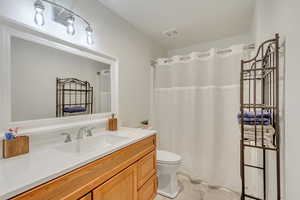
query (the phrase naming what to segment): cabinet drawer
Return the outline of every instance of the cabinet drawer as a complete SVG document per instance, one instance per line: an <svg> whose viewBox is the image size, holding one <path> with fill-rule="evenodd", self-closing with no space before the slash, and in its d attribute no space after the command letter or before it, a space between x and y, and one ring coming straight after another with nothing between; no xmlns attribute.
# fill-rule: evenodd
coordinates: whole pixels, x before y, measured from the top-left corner
<svg viewBox="0 0 300 200"><path fill-rule="evenodd" d="M93 194L89 193L88 194L78 200L92 200L92 195Z"/></svg>
<svg viewBox="0 0 300 200"><path fill-rule="evenodd" d="M93 200L137 200L137 166L138 165L134 164L121 172L109 180L105 183L94 190L93 191Z"/></svg>
<svg viewBox="0 0 300 200"><path fill-rule="evenodd" d="M142 187L141 187L138 193L138 200L153 200L155 197L157 193L157 177L155 173Z"/></svg>
<svg viewBox="0 0 300 200"><path fill-rule="evenodd" d="M139 188L152 176L156 173L156 151L153 151L138 161L138 188Z"/></svg>

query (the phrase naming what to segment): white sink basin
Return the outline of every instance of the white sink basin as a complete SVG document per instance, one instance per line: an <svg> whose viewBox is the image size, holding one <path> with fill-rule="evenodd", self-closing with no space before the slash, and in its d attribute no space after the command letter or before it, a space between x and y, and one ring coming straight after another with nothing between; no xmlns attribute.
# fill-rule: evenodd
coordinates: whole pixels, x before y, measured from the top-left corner
<svg viewBox="0 0 300 200"><path fill-rule="evenodd" d="M101 151L101 150L114 145L117 145L126 141L130 139L129 138L120 136L110 135L101 135L99 136L89 137L84 139L76 140L76 141L57 146L56 149L63 152L77 154L83 154L92 152L97 151Z"/></svg>

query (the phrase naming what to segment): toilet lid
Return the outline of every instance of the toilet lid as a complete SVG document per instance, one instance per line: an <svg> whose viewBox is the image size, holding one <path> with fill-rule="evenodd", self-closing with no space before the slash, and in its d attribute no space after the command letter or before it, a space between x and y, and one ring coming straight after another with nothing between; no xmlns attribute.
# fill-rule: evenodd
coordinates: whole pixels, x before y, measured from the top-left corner
<svg viewBox="0 0 300 200"><path fill-rule="evenodd" d="M177 154L165 151L157 151L157 161L158 163L173 164L179 164L181 160L181 157L178 155Z"/></svg>

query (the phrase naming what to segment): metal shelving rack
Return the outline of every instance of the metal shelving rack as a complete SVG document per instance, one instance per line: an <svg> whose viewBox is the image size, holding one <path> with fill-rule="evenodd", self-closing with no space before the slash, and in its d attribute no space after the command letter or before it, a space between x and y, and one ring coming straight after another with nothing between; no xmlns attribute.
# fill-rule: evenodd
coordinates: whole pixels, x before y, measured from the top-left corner
<svg viewBox="0 0 300 200"><path fill-rule="evenodd" d="M259 47L256 55L250 60L241 60L240 99L240 110L242 119L245 111L250 111L254 112L255 119L254 128L254 140L250 141L245 138L245 124L244 119L240 121L241 125L241 141L240 145L241 161L241 169L242 189L241 200L253 199L262 200L267 200L266 171L267 173L266 164L266 154L268 151L272 151L276 152L277 200L280 200L281 191L280 176L280 141L279 106L279 34L275 34L275 38L263 42ZM258 197L258 195L252 194L246 194L245 178L245 168L252 168L263 171L263 197ZM264 126L260 126L256 124L257 114L259 112L267 112L271 113L270 125L274 128L275 132L272 139L272 142L268 143L265 140ZM245 149L256 149L260 152L262 152L262 164L258 165L250 165L245 159ZM259 131L258 128L262 128Z"/></svg>
<svg viewBox="0 0 300 200"><path fill-rule="evenodd" d="M73 114L66 111L65 112L65 108L79 107L86 108L82 111L74 112L73 115L76 114L76 115L81 114L93 114L93 88L89 82L88 81L84 81L74 78L57 78L56 81L56 117L63 117L67 115Z"/></svg>

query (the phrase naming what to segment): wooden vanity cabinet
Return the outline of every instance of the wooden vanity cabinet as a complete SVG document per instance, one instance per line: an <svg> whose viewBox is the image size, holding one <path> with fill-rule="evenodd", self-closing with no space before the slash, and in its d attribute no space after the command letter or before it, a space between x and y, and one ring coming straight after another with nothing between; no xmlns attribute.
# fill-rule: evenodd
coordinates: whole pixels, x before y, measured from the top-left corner
<svg viewBox="0 0 300 200"><path fill-rule="evenodd" d="M137 166L138 165L134 164L133 165L124 170L109 180L105 183L94 190L93 191L93 200L118 200L116 199L123 200L137 200Z"/></svg>
<svg viewBox="0 0 300 200"><path fill-rule="evenodd" d="M137 164L138 166L138 188L139 188L143 185L155 174L157 170L156 169L156 151L152 151L152 152L145 156L141 159L139 160Z"/></svg>
<svg viewBox="0 0 300 200"><path fill-rule="evenodd" d="M157 186L158 182L157 181L157 177L155 173L139 190L138 193L138 200L153 200L155 198L157 191Z"/></svg>
<svg viewBox="0 0 300 200"><path fill-rule="evenodd" d="M13 200L153 200L156 195L157 189L156 151L156 136L150 136L150 137L112 153L66 174L10 199Z"/></svg>
<svg viewBox="0 0 300 200"><path fill-rule="evenodd" d="M92 200L92 193L89 193L83 197L82 197L78 200Z"/></svg>

